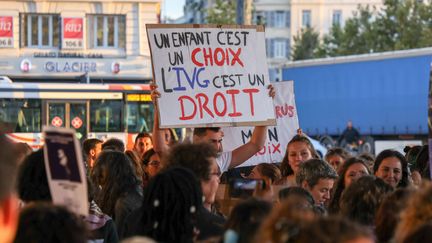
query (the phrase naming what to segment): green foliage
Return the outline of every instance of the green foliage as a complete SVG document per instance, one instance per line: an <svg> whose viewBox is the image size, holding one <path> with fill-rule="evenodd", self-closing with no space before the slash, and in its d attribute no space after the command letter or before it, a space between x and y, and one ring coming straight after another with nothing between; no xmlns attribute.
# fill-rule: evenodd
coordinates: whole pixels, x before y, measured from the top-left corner
<svg viewBox="0 0 432 243"><path fill-rule="evenodd" d="M343 27L336 25L332 26L328 34L324 35L321 42L318 47L313 47L313 54L311 58L348 55L388 51L400 50L432 46L432 5L414 0L384 0L384 7L378 10L359 6L354 16L346 21ZM297 48L303 49L304 47L294 47L294 53Z"/></svg>
<svg viewBox="0 0 432 243"><path fill-rule="evenodd" d="M215 6L213 7L208 9L207 15L206 19L208 24L236 24L236 1L224 0L216 0Z"/></svg>
<svg viewBox="0 0 432 243"><path fill-rule="evenodd" d="M300 36L294 36L294 43L292 55L292 60L301 60L313 58L315 55L315 51L318 47L319 45L319 34L312 29L314 28L305 28L307 29L302 29L299 35Z"/></svg>

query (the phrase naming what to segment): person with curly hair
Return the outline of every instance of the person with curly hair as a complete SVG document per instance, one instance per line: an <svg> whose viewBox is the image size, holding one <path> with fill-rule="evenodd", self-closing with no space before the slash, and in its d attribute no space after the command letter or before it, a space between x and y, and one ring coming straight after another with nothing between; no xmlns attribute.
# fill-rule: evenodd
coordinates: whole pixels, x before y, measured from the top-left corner
<svg viewBox="0 0 432 243"><path fill-rule="evenodd" d="M134 214L130 215L125 232L126 237L137 235L150 237L158 242L179 242L192 243L197 236L197 227L199 226L197 217L202 207L202 196L199 181L189 169L180 167L170 167L155 176L149 183L145 191L142 206L139 210L134 211Z"/></svg>
<svg viewBox="0 0 432 243"><path fill-rule="evenodd" d="M28 206L21 211L17 234L14 243L42 242L47 243L86 243L88 239L88 232L84 221L76 215L68 210L64 207L51 204L38 202Z"/></svg>
<svg viewBox="0 0 432 243"><path fill-rule="evenodd" d="M318 217L318 215L312 203L305 197L298 195L290 195L290 196L281 202L281 203L274 206L268 217L264 219L252 242L258 243L267 242L293 242L293 240L297 238L301 227L308 224Z"/></svg>
<svg viewBox="0 0 432 243"><path fill-rule="evenodd" d="M374 243L375 241L373 233L371 230L354 222L352 222L345 218L333 216L329 217L322 217L312 222L301 228L298 236L295 240L290 242L297 243L313 243L317 242L324 243L350 243L354 242L369 243Z"/></svg>
<svg viewBox="0 0 432 243"><path fill-rule="evenodd" d="M394 191L386 197L380 205L376 214L375 221L375 233L377 238L380 243L388 243L392 242L397 225L400 221L401 217L401 211L405 209L407 205L408 201L415 193L415 189L411 187L405 188L399 188Z"/></svg>
<svg viewBox="0 0 432 243"><path fill-rule="evenodd" d="M368 175L360 178L352 183L347 187L342 195L340 202L340 214L354 221L366 226L373 227L374 225L375 216L379 206L386 196L393 190L391 186L386 183L381 179L377 177Z"/></svg>
<svg viewBox="0 0 432 243"><path fill-rule="evenodd" d="M411 234L422 226L431 222L432 222L432 184L428 183L430 184L426 184L415 193L409 199L406 207L401 213L400 220L395 232L395 241L393 242L399 243L406 242L406 238Z"/></svg>

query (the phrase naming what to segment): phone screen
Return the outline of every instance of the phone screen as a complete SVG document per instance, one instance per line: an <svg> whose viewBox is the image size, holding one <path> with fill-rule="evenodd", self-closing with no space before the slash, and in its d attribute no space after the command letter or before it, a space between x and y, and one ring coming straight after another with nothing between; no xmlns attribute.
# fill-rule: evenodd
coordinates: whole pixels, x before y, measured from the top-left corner
<svg viewBox="0 0 432 243"><path fill-rule="evenodd" d="M252 179L248 179L239 178L230 180L230 197L243 198L252 196L255 189L259 180Z"/></svg>

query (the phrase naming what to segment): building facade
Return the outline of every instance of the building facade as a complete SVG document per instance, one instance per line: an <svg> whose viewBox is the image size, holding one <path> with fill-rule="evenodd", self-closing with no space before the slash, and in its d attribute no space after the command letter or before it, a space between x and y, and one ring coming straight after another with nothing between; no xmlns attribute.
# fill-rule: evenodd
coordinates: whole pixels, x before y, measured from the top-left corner
<svg viewBox="0 0 432 243"><path fill-rule="evenodd" d="M152 74L150 55L145 25L149 23L158 23L160 14L160 0L141 0L109 1L105 0L85 1L80 0L4 1L0 1L2 7L0 11L0 75L9 77L12 81L39 82L47 81L56 82L145 82L151 80Z"/></svg>
<svg viewBox="0 0 432 243"><path fill-rule="evenodd" d="M311 27L322 36L328 33L333 23L343 26L345 21L350 18L357 9L359 5L366 6L366 5L378 7L384 6L381 0L363 0L359 1L353 0L254 0L254 23L262 23L266 25L266 46L268 62L270 70L270 75L272 80L278 80L281 76L275 68L285 63L290 59L291 51L294 42L293 38L299 34L302 28Z"/></svg>
<svg viewBox="0 0 432 243"><path fill-rule="evenodd" d="M183 19L184 23L188 23L201 24L206 23L206 11L209 5L210 0L187 0L185 1L184 12L184 17Z"/></svg>
<svg viewBox="0 0 432 243"><path fill-rule="evenodd" d="M343 26L345 21L352 16L357 9L359 5L366 6L374 6L378 9L383 6L382 0L277 0L242 0L245 4L245 24L264 24L266 27L266 49L271 80L279 80L281 76L276 69L289 60L291 55L291 48L294 43L293 37L300 33L302 28L311 27L322 36L328 33L333 23ZM184 10L184 23L193 23L197 24L206 23L205 18L207 10L214 5L215 0L186 0Z"/></svg>

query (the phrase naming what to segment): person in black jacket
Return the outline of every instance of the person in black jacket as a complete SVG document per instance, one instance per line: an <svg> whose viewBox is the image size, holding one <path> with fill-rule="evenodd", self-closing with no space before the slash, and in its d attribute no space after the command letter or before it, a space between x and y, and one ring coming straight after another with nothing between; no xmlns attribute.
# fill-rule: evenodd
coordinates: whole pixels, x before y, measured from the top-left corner
<svg viewBox="0 0 432 243"><path fill-rule="evenodd" d="M122 237L138 235L150 237L158 242L176 242L193 243L198 233L197 226L200 224L197 218L203 208L202 205L202 195L199 182L191 171L185 168L177 167L172 167L156 175L150 182L144 193L144 197L142 207L131 214L126 221L127 222Z"/></svg>
<svg viewBox="0 0 432 243"><path fill-rule="evenodd" d="M352 122L351 120L347 122L347 126L346 128L341 135L338 140L339 145L342 147L343 147L347 144L353 144L353 143L357 144L360 138L360 134L358 130L354 127L353 126Z"/></svg>
<svg viewBox="0 0 432 243"><path fill-rule="evenodd" d="M142 198L142 189L140 185L141 183L136 174L132 163L123 152L108 150L102 152L98 157L91 173L92 182L99 187L99 191L95 195L95 200L103 212L113 218L116 225L119 236L122 235L123 228L126 223L127 216L133 211L141 206Z"/></svg>
<svg viewBox="0 0 432 243"><path fill-rule="evenodd" d="M181 167L192 171L194 178L200 189L200 203L194 207L194 212L196 212L194 224L196 228L196 240L200 241L208 239L221 239L224 232L224 225L226 220L222 217L211 212L211 207L214 202L220 179L220 174L215 159L217 155L216 150L210 145L205 142L200 144L178 144L171 149L169 154L162 161L166 169ZM143 223L137 223L141 217L139 214L145 212L154 206L146 206L147 197L159 198L157 205L163 201L167 201L170 198L169 193L181 194L185 193L189 196L188 191L193 189L180 185L171 185L175 188L165 188L166 192L161 194L157 197L152 194L157 194L153 180L160 177L158 173L150 182L144 193L144 203L141 210L134 211L127 220L127 228L121 238L125 236L142 235L153 237L158 241L171 241L159 237L168 237L158 231L152 232L143 232L142 230L148 231L147 221L146 216L141 216L146 221ZM184 210L174 205L168 213L173 214L175 210ZM177 199L173 200L168 203L175 203L182 197L175 197ZM162 226L159 220L156 227ZM176 220L171 224L178 224ZM137 225L138 230L132 226ZM169 214L168 218L173 217ZM179 240L175 242L183 242ZM175 181L179 183L182 181Z"/></svg>

